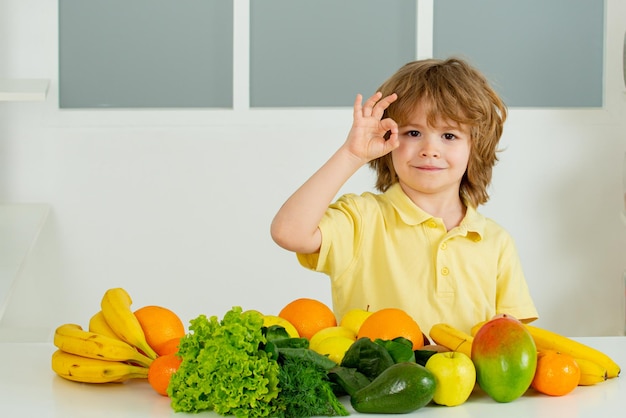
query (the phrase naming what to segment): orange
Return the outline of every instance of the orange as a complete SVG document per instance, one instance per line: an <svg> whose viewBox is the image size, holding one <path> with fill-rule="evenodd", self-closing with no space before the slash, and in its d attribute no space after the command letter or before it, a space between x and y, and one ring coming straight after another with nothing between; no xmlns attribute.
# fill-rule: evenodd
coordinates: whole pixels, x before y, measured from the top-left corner
<svg viewBox="0 0 626 418"><path fill-rule="evenodd" d="M307 338L309 341L319 330L337 325L336 317L331 309L327 305L320 301L314 299L304 298L300 298L289 303L279 312L278 316L285 319L295 327L300 337Z"/></svg>
<svg viewBox="0 0 626 418"><path fill-rule="evenodd" d="M368 337L373 341L377 339L386 340L392 340L398 337L403 337L412 342L414 351L420 348L424 345L424 338L420 327L416 321L403 310L395 308L386 308L374 312L364 321L358 331L357 338Z"/></svg>
<svg viewBox="0 0 626 418"><path fill-rule="evenodd" d="M531 385L534 389L542 393L553 396L563 396L574 390L578 385L580 378L580 369L574 358L570 355L553 350L547 350L538 353L537 362L537 366L534 378Z"/></svg>
<svg viewBox="0 0 626 418"><path fill-rule="evenodd" d="M149 367L148 372L148 381L152 388L158 393L164 396L167 396L167 390L171 377L178 369L183 360L175 354L168 354L156 358Z"/></svg>
<svg viewBox="0 0 626 418"><path fill-rule="evenodd" d="M182 337L175 337L159 345L154 348L158 355L162 356L163 355L177 353L179 344Z"/></svg>
<svg viewBox="0 0 626 418"><path fill-rule="evenodd" d="M160 355L162 354L156 349L161 345L174 338L180 338L185 335L185 327L179 316L172 311L164 307L158 306L151 305L140 308L134 312L144 332L148 344Z"/></svg>

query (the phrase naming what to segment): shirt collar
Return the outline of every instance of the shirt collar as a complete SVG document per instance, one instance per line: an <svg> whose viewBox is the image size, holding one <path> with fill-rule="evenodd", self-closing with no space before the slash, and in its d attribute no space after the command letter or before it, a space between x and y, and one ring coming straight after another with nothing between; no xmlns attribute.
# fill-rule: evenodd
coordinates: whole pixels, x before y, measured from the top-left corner
<svg viewBox="0 0 626 418"><path fill-rule="evenodd" d="M435 218L423 210L410 199L402 189L398 182L389 187L385 194L403 222L409 225L418 225ZM467 206L466 214L459 226L450 232L456 231L456 234L465 236L476 241L480 241L484 233L486 220L473 206Z"/></svg>

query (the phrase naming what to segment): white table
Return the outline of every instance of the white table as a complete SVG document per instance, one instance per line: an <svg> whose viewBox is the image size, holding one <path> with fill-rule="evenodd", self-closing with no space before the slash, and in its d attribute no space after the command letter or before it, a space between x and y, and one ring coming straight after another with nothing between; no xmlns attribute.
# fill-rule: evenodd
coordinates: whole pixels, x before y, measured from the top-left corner
<svg viewBox="0 0 626 418"><path fill-rule="evenodd" d="M213 413L188 414L174 413L169 404L169 399L156 394L146 381L140 380L119 384L91 385L67 381L55 375L50 369L50 357L55 348L51 343L1 343L0 349L0 416L13 418L28 417L61 417L65 418L130 417L218 417ZM478 389L465 404L455 407L429 405L405 416L454 418L459 417L553 418L558 417L622 417L626 408L626 382L620 377L592 386L576 388L572 393L562 397L549 397L530 390L522 397L510 403L498 404ZM576 339L605 352L622 366L626 365L626 337L591 337ZM352 416L359 416L349 407Z"/></svg>

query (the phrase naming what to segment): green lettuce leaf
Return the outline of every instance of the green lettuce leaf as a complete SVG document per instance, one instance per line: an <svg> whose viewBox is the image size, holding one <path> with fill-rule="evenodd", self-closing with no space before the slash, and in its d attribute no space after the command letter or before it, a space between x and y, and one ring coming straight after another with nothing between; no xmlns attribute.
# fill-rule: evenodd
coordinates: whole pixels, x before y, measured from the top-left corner
<svg viewBox="0 0 626 418"><path fill-rule="evenodd" d="M279 378L280 366L263 350L258 348L267 342L262 332L263 318L258 312L250 311L242 312L241 307L233 307L220 321L213 315L209 320L204 314L190 321L189 333L182 338L178 353L182 360L179 370L172 376L168 389L172 407L177 412L196 412L204 410L212 410L221 415L232 415L238 417L266 417L275 415L276 407L271 401L277 398L279 391Z"/></svg>

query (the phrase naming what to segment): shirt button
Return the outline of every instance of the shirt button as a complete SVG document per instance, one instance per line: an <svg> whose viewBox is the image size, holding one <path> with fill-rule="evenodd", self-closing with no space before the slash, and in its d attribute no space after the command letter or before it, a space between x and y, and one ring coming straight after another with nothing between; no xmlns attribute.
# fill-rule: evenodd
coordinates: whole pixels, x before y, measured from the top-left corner
<svg viewBox="0 0 626 418"><path fill-rule="evenodd" d="M443 267L441 270L441 274L444 276L447 276L449 273L449 269L447 267Z"/></svg>
<svg viewBox="0 0 626 418"><path fill-rule="evenodd" d="M447 248L447 243L442 243L440 247L441 250L446 250Z"/></svg>
<svg viewBox="0 0 626 418"><path fill-rule="evenodd" d="M428 227L432 228L436 228L437 226L436 222L432 220L430 220L427 224Z"/></svg>

